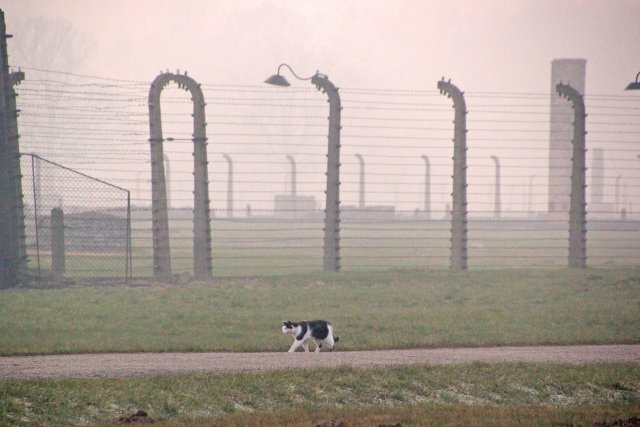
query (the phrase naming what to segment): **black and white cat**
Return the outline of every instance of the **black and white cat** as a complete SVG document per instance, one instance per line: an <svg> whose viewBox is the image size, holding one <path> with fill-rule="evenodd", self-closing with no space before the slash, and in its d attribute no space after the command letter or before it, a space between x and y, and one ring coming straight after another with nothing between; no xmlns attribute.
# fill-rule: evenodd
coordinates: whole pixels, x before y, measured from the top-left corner
<svg viewBox="0 0 640 427"><path fill-rule="evenodd" d="M331 324L324 320L314 320L310 321L305 321L295 322L287 321L283 322L282 331L285 334L289 334L294 336L294 342L288 352L295 352L301 345L306 353L309 351L308 346L308 341L313 341L316 345L315 352L319 352L324 342L328 345L329 351L333 351L334 345L339 341L339 337L333 335L333 329Z"/></svg>

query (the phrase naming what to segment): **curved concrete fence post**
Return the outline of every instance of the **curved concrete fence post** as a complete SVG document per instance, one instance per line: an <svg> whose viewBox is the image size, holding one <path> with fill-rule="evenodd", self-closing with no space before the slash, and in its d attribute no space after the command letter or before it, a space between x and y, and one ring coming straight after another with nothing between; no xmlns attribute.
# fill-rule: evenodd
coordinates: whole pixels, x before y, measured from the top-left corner
<svg viewBox="0 0 640 427"><path fill-rule="evenodd" d="M149 110L152 178L153 268L155 277L169 277L171 273L171 266L166 183L165 178L160 100L162 90L171 82L177 83L179 87L189 91L192 97L194 124L193 141L194 171L193 252L194 276L198 279L204 279L212 276L211 252L210 204L208 188L208 174L207 145L204 96L199 84L190 76L166 72L161 74L152 82L148 98Z"/></svg>
<svg viewBox="0 0 640 427"><path fill-rule="evenodd" d="M456 86L442 79L437 86L441 93L452 99L455 111L454 128L454 159L451 223L451 270L467 270L467 199L466 192L467 188L466 177L467 162L466 155L467 148L466 143L466 117L467 113L464 95Z"/></svg>

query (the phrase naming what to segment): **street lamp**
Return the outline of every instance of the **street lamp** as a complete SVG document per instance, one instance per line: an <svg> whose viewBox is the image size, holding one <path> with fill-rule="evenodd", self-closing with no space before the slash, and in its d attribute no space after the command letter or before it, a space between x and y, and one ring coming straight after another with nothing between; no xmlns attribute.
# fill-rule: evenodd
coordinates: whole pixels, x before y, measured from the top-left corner
<svg viewBox="0 0 640 427"><path fill-rule="evenodd" d="M314 76L319 75L318 71L315 75L307 78L303 78L297 75L291 67L288 64L284 63L278 67L277 74L272 75L267 79L263 82L271 85L283 87L287 87L291 85L290 84L285 77L280 74L280 69L283 67L287 67L292 74L298 79L304 81L313 79Z"/></svg>
<svg viewBox="0 0 640 427"><path fill-rule="evenodd" d="M625 90L640 90L640 83L638 80L640 77L640 72L639 72L636 77L635 82L633 82L629 83Z"/></svg>
<svg viewBox="0 0 640 427"><path fill-rule="evenodd" d="M330 107L329 116L329 128L328 139L326 195L323 266L326 271L340 271L340 210L339 189L340 183L339 176L340 130L341 102L338 90L328 78L327 76L318 72L311 77L303 78L297 75L289 65L283 63L279 66L276 74L263 81L268 84L283 87L291 86L288 81L279 73L282 67L288 68L292 75L301 81L310 80L316 87L327 94Z"/></svg>

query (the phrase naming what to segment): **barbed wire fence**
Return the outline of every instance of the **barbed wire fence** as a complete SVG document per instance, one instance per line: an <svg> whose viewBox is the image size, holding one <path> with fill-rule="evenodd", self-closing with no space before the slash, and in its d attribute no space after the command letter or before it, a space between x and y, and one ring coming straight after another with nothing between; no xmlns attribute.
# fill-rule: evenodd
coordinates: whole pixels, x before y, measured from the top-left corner
<svg viewBox="0 0 640 427"><path fill-rule="evenodd" d="M327 102L313 87L297 86L285 89L256 86L202 84L206 106L213 245L213 271L215 276L278 274L322 269L324 201L327 144ZM345 270L416 267L448 267L450 255L453 112L451 105L434 87L430 90L339 89L342 100L341 168L341 266ZM566 215L549 215L549 105L552 94L527 93L467 92L468 268L561 267L568 265L568 225ZM21 149L131 191L131 251L133 276L152 276L151 189L147 96L150 84L25 68L27 75L19 90ZM637 265L640 259L640 103L636 95L586 95L587 123L587 256L589 266ZM172 263L173 272L192 273L193 170L191 101L183 92L169 86L162 95ZM50 181L52 194L64 193L65 178Z"/></svg>

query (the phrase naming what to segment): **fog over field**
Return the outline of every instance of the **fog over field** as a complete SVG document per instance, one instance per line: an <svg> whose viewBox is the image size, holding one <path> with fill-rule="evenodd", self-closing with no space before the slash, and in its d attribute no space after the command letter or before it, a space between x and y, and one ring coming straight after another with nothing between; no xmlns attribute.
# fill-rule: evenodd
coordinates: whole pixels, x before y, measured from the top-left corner
<svg viewBox="0 0 640 427"><path fill-rule="evenodd" d="M488 1L353 1L296 1L292 0L212 1L143 0L139 1L8 0L3 2L9 30L15 37L10 43L11 63L115 78L151 81L159 70L185 68L200 82L253 85L262 82L282 62L287 62L303 77L320 70L341 87L428 90L434 89L436 80L443 76L450 77L467 91L549 92L549 63L554 58L572 57L588 59L588 93L619 93L640 69L640 45L637 22L640 17L640 4L634 0ZM81 54L63 49L76 63L69 63L69 57L49 58L36 56L34 45L53 45L61 35L55 26L62 26L77 36L72 47L83 48ZM52 33L33 37L33 23ZM22 45L24 35L31 46Z"/></svg>
<svg viewBox="0 0 640 427"><path fill-rule="evenodd" d="M85 425L156 421L160 425L636 425L640 407L640 99L640 0L0 0L6 33L0 37L0 357L0 425ZM290 354L289 320L297 325L294 346L310 336L322 352Z"/></svg>
<svg viewBox="0 0 640 427"><path fill-rule="evenodd" d="M7 0L2 4L9 34L9 62L25 72L25 80L17 87L21 152L34 154L131 191L132 206L147 209L151 203L151 172L148 95L151 83L161 72L187 74L201 85L206 104L208 175L213 219L279 218L322 222L325 205L328 106L326 96L285 68L280 71L292 86L284 89L263 84L285 62L302 78L324 73L338 87L342 103L340 170L340 201L345 220L373 215L378 220L447 220L451 212L453 113L452 101L438 92L437 83L443 76L465 93L467 116L467 199L470 219L564 220L566 216L550 216L551 192L557 191L552 175L570 176L570 154L562 155L567 169L549 170L559 155L550 149L551 103L559 98L550 76L553 59L586 59L584 90L587 116L586 161L588 220L635 221L604 237L592 221L589 236L616 242L637 237L640 201L640 91L623 91L640 70L640 3L632 0L450 1L199 1L139 1ZM193 206L193 107L189 94L171 82L162 92L162 124L169 205L175 218L187 219ZM70 181L59 169L42 167L42 210L64 205L65 211L114 208L112 200L88 206L83 196L102 193ZM626 243L610 256L606 243L594 252L602 264L618 257L632 259L634 248ZM488 248L485 231L494 232L494 225L470 224L472 249ZM225 237L217 226L214 233L221 243L252 238L232 233ZM531 242L538 230L529 223L525 234L504 238ZM565 249L564 224L560 236L551 236L544 244ZM448 248L448 228L442 233L432 247ZM172 231L189 242L190 224L184 221L185 229ZM561 99L566 105L565 120L573 121L570 101ZM394 236L405 246L414 232ZM561 135L569 148L573 137L570 128ZM358 229L344 237L368 238ZM306 229L294 237L303 247ZM354 241L350 245L366 248L366 241ZM263 243L273 243L275 228ZM151 225L136 227L148 234ZM23 189L36 179L27 177ZM439 254L444 265L449 254ZM560 190L568 198L570 187Z"/></svg>

